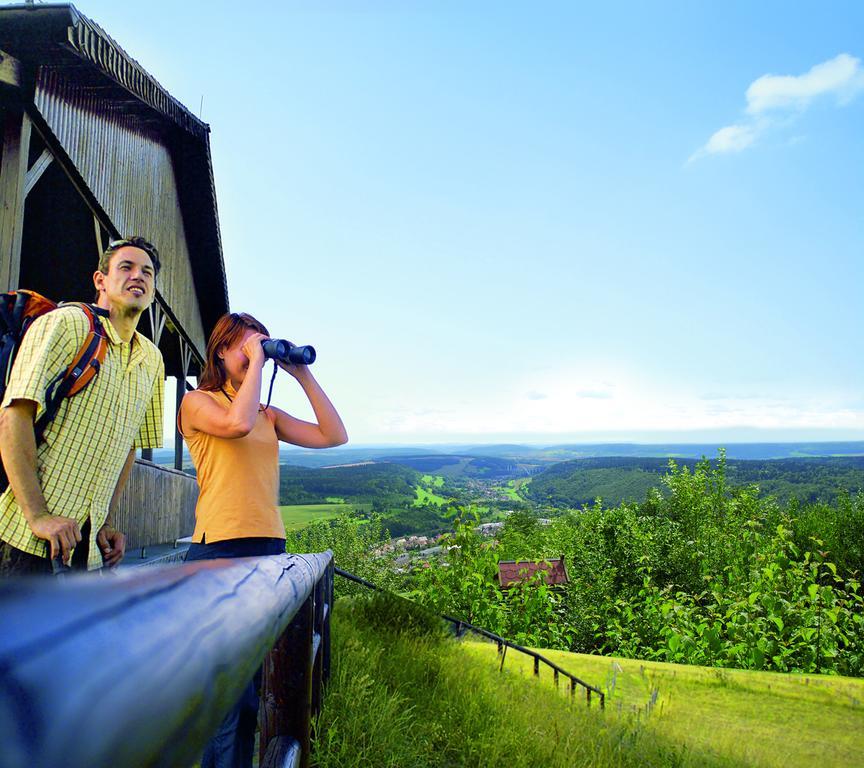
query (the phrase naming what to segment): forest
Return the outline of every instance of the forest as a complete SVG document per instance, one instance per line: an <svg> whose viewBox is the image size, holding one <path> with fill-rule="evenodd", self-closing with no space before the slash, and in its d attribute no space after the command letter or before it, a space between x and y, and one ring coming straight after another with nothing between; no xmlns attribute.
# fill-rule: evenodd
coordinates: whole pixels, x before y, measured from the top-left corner
<svg viewBox="0 0 864 768"><path fill-rule="evenodd" d="M329 546L352 568L438 611L456 615L523 644L540 647L718 667L860 675L864 672L864 600L860 579L864 561L864 495L846 492L829 501L800 503L795 497L785 503L753 486L735 484L723 453L715 462L672 463L642 501L613 505L600 502L578 509L562 509L544 525L530 509L511 513L494 539L478 533L479 513L470 507L462 507L442 545L444 554L404 573L395 573L385 557L374 554L376 543L389 538L379 518L343 518L332 525L318 523L294 535L288 549L311 552ZM499 560L541 560L564 555L570 583L552 589L538 578L504 591L496 581Z"/></svg>

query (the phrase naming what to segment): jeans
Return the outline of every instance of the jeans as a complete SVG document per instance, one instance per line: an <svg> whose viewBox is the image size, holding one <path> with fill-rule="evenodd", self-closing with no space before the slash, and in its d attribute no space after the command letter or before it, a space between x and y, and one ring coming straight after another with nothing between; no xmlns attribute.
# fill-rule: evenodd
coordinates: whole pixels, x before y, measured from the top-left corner
<svg viewBox="0 0 864 768"><path fill-rule="evenodd" d="M207 744L200 763L201 768L251 768L253 759L261 677L260 668L243 691L235 707L228 713L215 734ZM267 538L242 538L225 540L209 544L203 542L191 544L185 561L274 555L285 553L285 539Z"/></svg>

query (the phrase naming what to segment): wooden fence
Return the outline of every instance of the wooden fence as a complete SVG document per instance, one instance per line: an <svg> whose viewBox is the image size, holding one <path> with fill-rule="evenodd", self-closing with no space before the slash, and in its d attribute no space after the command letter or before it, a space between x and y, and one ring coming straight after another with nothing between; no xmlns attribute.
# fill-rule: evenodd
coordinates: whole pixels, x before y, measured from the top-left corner
<svg viewBox="0 0 864 768"><path fill-rule="evenodd" d="M58 582L48 578L0 582L0 768L102 768L157 766L185 768L199 758L204 746L262 663L264 667L260 743L261 768L309 765L310 723L320 705L322 685L329 675L333 561L330 553L195 562L171 568L143 569L118 578L83 574Z"/></svg>
<svg viewBox="0 0 864 768"><path fill-rule="evenodd" d="M195 523L195 507L198 495L198 487L195 477L174 469L160 466L144 460L137 460L121 498L118 510L114 518L115 527L127 536L127 550L174 542L176 539L192 535Z"/></svg>
<svg viewBox="0 0 864 768"><path fill-rule="evenodd" d="M559 684L559 678L563 676L569 680L570 695L575 697L577 686L585 690L586 702L590 708L592 701L592 694L597 694L601 710L605 708L605 695L603 691L572 674L534 650L521 646L487 630L460 619L442 613L441 618L451 624L457 637L461 637L467 630L497 643L498 654L501 657L499 671L503 670L506 654L508 648L529 656L533 659L534 665L533 671L535 676L539 677L541 663L552 670L554 683L557 688ZM384 592L380 587L362 578L335 567L335 574L348 580L375 591Z"/></svg>

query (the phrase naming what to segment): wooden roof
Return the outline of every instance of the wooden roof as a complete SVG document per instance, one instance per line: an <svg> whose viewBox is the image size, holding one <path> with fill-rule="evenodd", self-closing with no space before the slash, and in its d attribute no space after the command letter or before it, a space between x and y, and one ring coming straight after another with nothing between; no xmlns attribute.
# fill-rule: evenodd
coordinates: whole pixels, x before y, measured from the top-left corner
<svg viewBox="0 0 864 768"><path fill-rule="evenodd" d="M4 101L21 103L37 131L109 235L143 235L158 245L164 267L157 281L157 295L170 323L198 354L202 354L212 327L229 306L207 125L177 101L99 26L84 16L70 4L5 6L0 10L0 83L6 84L0 93ZM69 272L92 274L96 259L90 251L76 255L74 240L72 255L83 264L72 263ZM39 258L52 264L62 259L69 265L70 248ZM165 339L166 367L174 367L176 354L167 354L177 342ZM67 202L43 202L42 209ZM85 298L61 294L56 299Z"/></svg>
<svg viewBox="0 0 864 768"><path fill-rule="evenodd" d="M502 588L507 588L521 582L532 580L537 572L542 572L545 583L551 586L569 583L569 576L566 569L563 554L562 557L539 561L500 561L498 565L499 569L498 576L499 583Z"/></svg>

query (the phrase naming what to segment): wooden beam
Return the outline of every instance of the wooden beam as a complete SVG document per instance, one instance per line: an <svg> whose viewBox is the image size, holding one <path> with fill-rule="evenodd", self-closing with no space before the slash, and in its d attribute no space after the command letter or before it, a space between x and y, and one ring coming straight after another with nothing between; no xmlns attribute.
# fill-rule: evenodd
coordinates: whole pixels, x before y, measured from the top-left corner
<svg viewBox="0 0 864 768"><path fill-rule="evenodd" d="M0 291L7 291L17 288L19 279L24 209L24 194L31 129L31 122L29 116L18 109L8 108L3 121L3 136L2 165L0 165Z"/></svg>
<svg viewBox="0 0 864 768"><path fill-rule="evenodd" d="M186 387L186 379L189 372L192 356L192 350L190 346L182 336L178 335L178 342L180 347L181 357L181 376L176 377L177 389L175 399L175 456L174 465L175 469L182 471L183 451L183 438L178 427L180 410Z"/></svg>
<svg viewBox="0 0 864 768"><path fill-rule="evenodd" d="M263 763L270 742L279 737L295 738L300 746L300 768L309 768L311 754L310 728L312 717L313 677L314 665L314 596L310 594L290 624L265 659L261 691L262 709L259 719L260 726L259 761Z"/></svg>
<svg viewBox="0 0 864 768"><path fill-rule="evenodd" d="M19 61L4 51L0 50L0 83L17 88L21 86L21 65Z"/></svg>
<svg viewBox="0 0 864 768"><path fill-rule="evenodd" d="M178 427L180 410L185 392L185 371L183 376L176 377L175 416L175 444L174 469L183 471L183 438Z"/></svg>
<svg viewBox="0 0 864 768"><path fill-rule="evenodd" d="M105 248L102 236L102 226L97 216L94 215L93 219L94 223L94 231L98 255L100 258Z"/></svg>
<svg viewBox="0 0 864 768"><path fill-rule="evenodd" d="M50 151L46 148L27 173L25 178L24 193L25 199L29 193L41 177L53 160L53 156Z"/></svg>

